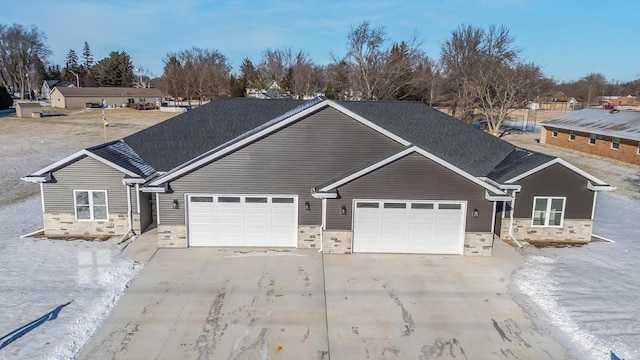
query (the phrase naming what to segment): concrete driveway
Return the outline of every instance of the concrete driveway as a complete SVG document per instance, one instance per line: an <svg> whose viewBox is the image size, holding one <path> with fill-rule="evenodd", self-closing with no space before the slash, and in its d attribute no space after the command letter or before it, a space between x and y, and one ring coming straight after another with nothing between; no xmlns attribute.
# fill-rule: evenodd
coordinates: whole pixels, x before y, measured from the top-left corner
<svg viewBox="0 0 640 360"><path fill-rule="evenodd" d="M264 359L270 358L293 359L323 359L328 354L322 256L314 251L292 250L260 250L256 251L190 248L177 250L160 249L130 287L103 326L79 355L80 359Z"/></svg>
<svg viewBox="0 0 640 360"><path fill-rule="evenodd" d="M492 257L478 258L451 256L391 255L321 255L312 250L262 250L202 249L159 250L132 285L105 324L78 357L84 359L427 359L568 359L567 351L549 335L549 330L536 328L510 296L507 288L510 275L522 262L522 256L498 240Z"/></svg>

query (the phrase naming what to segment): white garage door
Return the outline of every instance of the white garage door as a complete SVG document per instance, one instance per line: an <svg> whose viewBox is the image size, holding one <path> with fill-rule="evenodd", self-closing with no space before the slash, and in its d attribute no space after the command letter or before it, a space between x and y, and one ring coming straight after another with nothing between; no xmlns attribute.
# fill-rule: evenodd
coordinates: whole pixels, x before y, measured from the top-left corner
<svg viewBox="0 0 640 360"><path fill-rule="evenodd" d="M297 241L297 201L295 196L276 196L248 195L244 196L226 195L188 195L188 234L190 246L227 246L234 247L238 246L265 247L296 247Z"/></svg>
<svg viewBox="0 0 640 360"><path fill-rule="evenodd" d="M446 201L436 202L414 201L379 201L355 201L353 241L353 252L383 253L417 253L440 254L462 254L464 243L464 227L466 206L466 202Z"/></svg>

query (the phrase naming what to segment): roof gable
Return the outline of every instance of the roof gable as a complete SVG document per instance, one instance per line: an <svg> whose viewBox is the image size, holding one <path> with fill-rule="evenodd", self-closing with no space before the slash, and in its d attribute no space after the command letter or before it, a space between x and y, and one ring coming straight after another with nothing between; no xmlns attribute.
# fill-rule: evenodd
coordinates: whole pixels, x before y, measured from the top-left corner
<svg viewBox="0 0 640 360"><path fill-rule="evenodd" d="M306 102L287 112L267 122L236 137L176 168L151 182L149 186L156 186L172 180L211 162L237 149L274 132L290 124L307 116L328 106L333 108L377 131L406 146L410 143L383 128L376 125L361 116L350 111L332 101L319 98Z"/></svg>
<svg viewBox="0 0 640 360"><path fill-rule="evenodd" d="M486 176L507 156L514 150L515 146L448 115L419 102L381 101L383 102L337 102L341 105L365 118L374 124L443 159L455 166L475 176Z"/></svg>
<svg viewBox="0 0 640 360"><path fill-rule="evenodd" d="M332 193L339 187L377 170L384 166L401 159L411 154L418 154L436 163L457 174L494 194L506 195L497 187L487 182L485 182L442 159L416 146L408 146L403 150L378 161L366 165L361 168L355 169L339 177L320 185L316 189L316 193Z"/></svg>

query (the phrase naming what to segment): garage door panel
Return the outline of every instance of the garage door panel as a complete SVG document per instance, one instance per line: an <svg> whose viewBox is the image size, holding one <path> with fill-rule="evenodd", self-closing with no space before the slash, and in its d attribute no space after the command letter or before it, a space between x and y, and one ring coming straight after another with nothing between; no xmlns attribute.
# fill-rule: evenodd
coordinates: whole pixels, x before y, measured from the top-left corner
<svg viewBox="0 0 640 360"><path fill-rule="evenodd" d="M212 200L201 200L207 196L189 196L189 213L188 220L189 246L254 246L295 247L297 242L297 211L295 197L291 196L266 196L260 195L234 196L212 195L207 198ZM202 205L204 201L208 201L206 205Z"/></svg>
<svg viewBox="0 0 640 360"><path fill-rule="evenodd" d="M464 226L464 214L465 204L460 202L416 201L391 201L387 200L371 201L361 201L355 200L354 216L354 239L353 248L354 252L413 253L461 254L463 246Z"/></svg>

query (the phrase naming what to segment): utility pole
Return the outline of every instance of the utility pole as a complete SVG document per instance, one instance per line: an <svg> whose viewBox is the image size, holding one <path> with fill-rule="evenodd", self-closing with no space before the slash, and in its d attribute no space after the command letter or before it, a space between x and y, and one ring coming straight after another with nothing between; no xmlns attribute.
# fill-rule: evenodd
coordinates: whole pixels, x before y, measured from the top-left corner
<svg viewBox="0 0 640 360"><path fill-rule="evenodd" d="M79 85L79 75L75 72L71 70L69 70L74 76L75 74L76 79L76 83L77 87L81 87Z"/></svg>

